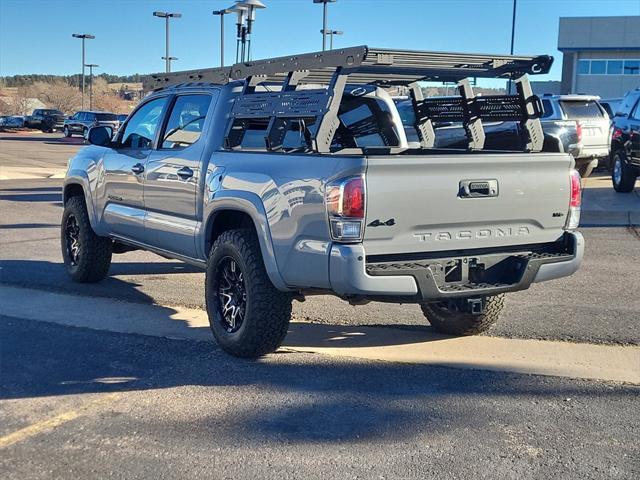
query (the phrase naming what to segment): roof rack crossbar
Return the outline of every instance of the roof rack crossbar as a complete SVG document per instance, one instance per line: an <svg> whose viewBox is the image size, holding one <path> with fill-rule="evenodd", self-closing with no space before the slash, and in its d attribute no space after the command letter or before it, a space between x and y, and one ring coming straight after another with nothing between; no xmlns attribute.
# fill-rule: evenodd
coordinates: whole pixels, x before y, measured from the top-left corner
<svg viewBox="0 0 640 480"><path fill-rule="evenodd" d="M171 73L160 73L151 75L145 79L145 89L149 90L192 82L205 82L217 84L225 84L234 80L241 80L258 75L264 75L266 80L280 80L291 71L306 71L310 72L303 80L308 83L329 83L337 68L349 68L352 72L349 83L373 83L378 82L393 85L409 85L419 80L450 81L456 82L468 77L501 78L514 79L526 74L543 74L549 71L554 58L547 56L522 56L454 53L371 48L366 46L357 46L328 51L303 54L234 64L233 66Z"/></svg>

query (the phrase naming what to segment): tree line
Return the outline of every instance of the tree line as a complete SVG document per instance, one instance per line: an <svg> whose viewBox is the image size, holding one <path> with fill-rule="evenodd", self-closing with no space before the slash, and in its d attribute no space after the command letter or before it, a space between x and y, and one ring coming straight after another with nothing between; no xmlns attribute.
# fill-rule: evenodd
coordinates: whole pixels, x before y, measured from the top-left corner
<svg viewBox="0 0 640 480"><path fill-rule="evenodd" d="M81 74L69 75L28 74L24 75L4 76L0 78L0 86L9 87L22 87L32 85L36 83L56 83L63 82L68 85L75 86L81 86ZM108 83L135 83L142 82L144 75L139 74L127 75L114 75L106 73L94 74L95 79L102 79ZM85 81L87 81L88 73L85 76Z"/></svg>

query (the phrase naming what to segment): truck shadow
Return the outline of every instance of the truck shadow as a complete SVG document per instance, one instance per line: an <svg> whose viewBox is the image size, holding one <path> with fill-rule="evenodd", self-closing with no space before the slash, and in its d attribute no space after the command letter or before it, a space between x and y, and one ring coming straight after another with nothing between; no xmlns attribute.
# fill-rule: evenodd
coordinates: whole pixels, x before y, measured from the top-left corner
<svg viewBox="0 0 640 480"><path fill-rule="evenodd" d="M528 416L538 402L547 405L561 404L568 397L589 401L589 397L602 397L621 406L634 400L637 390L619 385L603 389L595 383L502 373L452 369L436 366L411 365L343 359L297 353L270 356L254 361L232 358L222 353L209 342L190 342L98 331L0 316L2 375L0 398L5 400L50 396L157 390L161 402L164 389L188 386L200 387L188 415L128 417L127 429L141 432L167 427L176 438L200 439L205 443L214 435L217 442L230 443L239 437L263 441L331 443L385 438L408 439L421 435L458 428L470 429L490 427L498 415L504 424L522 422L518 408L501 409L500 398L527 406ZM247 401L247 397L260 399L258 403Z"/></svg>

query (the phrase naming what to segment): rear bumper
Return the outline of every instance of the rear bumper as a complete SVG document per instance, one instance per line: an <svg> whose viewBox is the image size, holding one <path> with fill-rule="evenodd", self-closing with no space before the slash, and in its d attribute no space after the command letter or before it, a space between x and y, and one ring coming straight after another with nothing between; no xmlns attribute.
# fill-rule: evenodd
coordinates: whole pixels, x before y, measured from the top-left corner
<svg viewBox="0 0 640 480"><path fill-rule="evenodd" d="M330 280L332 289L338 294L344 296L360 296L402 302L420 302L451 298L485 296L527 289L531 284L571 275L579 268L584 252L584 240L581 234L576 232L566 232L560 241L550 244L516 247L501 252L496 250L459 252L455 256L448 254L425 254L423 258L394 259L389 261L368 261L362 245L332 245L330 260Z"/></svg>
<svg viewBox="0 0 640 480"><path fill-rule="evenodd" d="M589 146L582 145L580 152L577 156L575 160L585 160L597 158L604 158L609 156L610 149L609 145L605 145Z"/></svg>

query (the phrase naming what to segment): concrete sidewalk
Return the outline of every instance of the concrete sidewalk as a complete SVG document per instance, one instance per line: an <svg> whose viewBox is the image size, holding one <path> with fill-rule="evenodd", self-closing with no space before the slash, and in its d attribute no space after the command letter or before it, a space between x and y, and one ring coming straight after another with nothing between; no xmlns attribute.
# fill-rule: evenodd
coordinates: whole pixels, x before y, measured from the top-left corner
<svg viewBox="0 0 640 480"><path fill-rule="evenodd" d="M433 334L421 329L409 329L323 325L293 322L283 348L289 350L382 361L472 369L614 381L640 384L640 347L598 345L549 341L510 339L484 336L456 338ZM110 299L78 296L0 285L0 302L3 306L3 314L12 317L115 332L137 334L177 339L213 342L205 311L180 307L130 303Z"/></svg>

